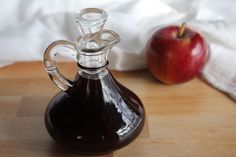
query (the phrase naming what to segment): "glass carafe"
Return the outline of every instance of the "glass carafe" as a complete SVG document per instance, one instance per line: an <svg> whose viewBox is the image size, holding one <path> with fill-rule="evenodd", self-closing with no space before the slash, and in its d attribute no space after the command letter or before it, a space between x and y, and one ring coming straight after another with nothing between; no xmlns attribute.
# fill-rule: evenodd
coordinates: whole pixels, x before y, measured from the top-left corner
<svg viewBox="0 0 236 157"><path fill-rule="evenodd" d="M49 45L44 54L44 60L45 68L51 79L62 91L55 95L49 103L45 115L45 122L48 132L55 141L66 148L74 152L82 154L102 154L111 152L125 146L134 140L138 136L142 129L144 124L144 118L145 112L141 101L134 93L116 81L108 69L107 55L111 48L121 40L118 34L110 30L102 29L107 19L107 13L101 9L93 8L86 8L75 15L75 21L82 34L77 38L75 43L62 40L56 41ZM55 57L61 52L71 55L77 59L78 71L74 80L69 80L60 73L56 65Z"/></svg>

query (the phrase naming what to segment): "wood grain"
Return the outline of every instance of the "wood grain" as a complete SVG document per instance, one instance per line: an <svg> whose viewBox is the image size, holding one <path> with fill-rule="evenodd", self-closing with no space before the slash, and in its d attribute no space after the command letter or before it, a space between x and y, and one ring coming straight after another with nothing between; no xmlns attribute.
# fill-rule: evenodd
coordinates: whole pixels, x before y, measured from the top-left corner
<svg viewBox="0 0 236 157"><path fill-rule="evenodd" d="M146 110L147 117L144 129L141 134L133 143L122 149L111 154L100 156L103 157L187 157L236 157L236 103L222 93L216 90L197 78L187 83L176 85L164 85L155 80L145 69L141 71L123 72L111 71L117 80L135 92L142 100ZM48 102L59 90L50 80L44 70L42 63L36 62L29 62L27 63L19 63L6 67L0 69L0 157L82 157L79 155L73 154L64 150L53 141L46 131L43 120L44 112ZM60 68L63 74L73 79L77 67L72 63L60 63Z"/></svg>

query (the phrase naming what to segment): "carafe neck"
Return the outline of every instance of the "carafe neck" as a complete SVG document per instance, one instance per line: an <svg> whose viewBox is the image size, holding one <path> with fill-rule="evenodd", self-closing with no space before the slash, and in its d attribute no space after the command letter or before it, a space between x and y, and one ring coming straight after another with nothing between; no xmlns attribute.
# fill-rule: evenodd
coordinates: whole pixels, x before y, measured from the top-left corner
<svg viewBox="0 0 236 157"><path fill-rule="evenodd" d="M89 69L89 68L92 69L98 69L102 67L107 64L107 56L108 50L93 52L88 52L77 50L79 51L77 57L77 61L79 66Z"/></svg>
<svg viewBox="0 0 236 157"><path fill-rule="evenodd" d="M76 40L75 47L78 53L77 54L77 58L78 66L79 64L81 70L88 73L98 73L102 69L108 64L107 59L107 55L111 48L120 41L120 39L119 35L115 32L111 31L112 30L103 29L103 27L107 19L107 13L103 10L95 8L86 8L75 15L75 21L80 31L80 34Z"/></svg>
<svg viewBox="0 0 236 157"><path fill-rule="evenodd" d="M87 79L100 79L102 78L109 73L108 67L109 63L107 60L106 62L103 66L99 67L94 68L96 67L91 68L85 67L78 63L79 69L78 74L83 77Z"/></svg>

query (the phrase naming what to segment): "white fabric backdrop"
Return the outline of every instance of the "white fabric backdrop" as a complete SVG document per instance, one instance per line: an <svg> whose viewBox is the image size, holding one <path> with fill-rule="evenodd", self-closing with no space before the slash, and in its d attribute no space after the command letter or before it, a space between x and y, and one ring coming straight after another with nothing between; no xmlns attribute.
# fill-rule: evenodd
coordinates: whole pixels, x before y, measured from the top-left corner
<svg viewBox="0 0 236 157"><path fill-rule="evenodd" d="M13 0L9 1L3 1L0 6L0 67L18 61L42 60L43 53L46 47L53 41L61 39L74 40L78 33L77 29L73 21L74 12L87 7L98 7L107 11L109 16L107 23L105 27L113 30L119 33L122 39L121 43L113 49L109 56L111 68L119 70L129 70L146 68L144 49L146 42L154 31L161 27L171 24L179 24L184 21L191 27L199 31L206 39L210 47L211 51L210 59L205 68L202 74L205 79L215 87L223 91L236 99L236 11L236 1L232 0L144 0L108 0L104 1L94 0L49 0Z"/></svg>

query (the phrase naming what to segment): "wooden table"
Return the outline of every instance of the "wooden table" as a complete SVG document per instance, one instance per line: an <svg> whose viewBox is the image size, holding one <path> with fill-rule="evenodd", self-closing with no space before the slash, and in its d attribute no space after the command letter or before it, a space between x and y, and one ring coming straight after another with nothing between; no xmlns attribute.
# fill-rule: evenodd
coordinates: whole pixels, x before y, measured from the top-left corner
<svg viewBox="0 0 236 157"><path fill-rule="evenodd" d="M144 104L146 110L147 118L145 126L142 133L133 143L122 149L112 154L103 155L109 157L113 156L118 157L236 157L236 104L227 96L211 87L199 79L195 79L189 82L178 85L165 85L155 81L149 72L145 71L123 72L112 72L117 80L132 90L140 97ZM81 157L61 149L50 137L45 128L43 118L46 106L51 97L60 90L50 81L44 69L43 64L38 62L32 63L19 63L6 67L0 69L0 157ZM61 63L60 66L62 72L67 76L74 77L76 66L71 63Z"/></svg>

